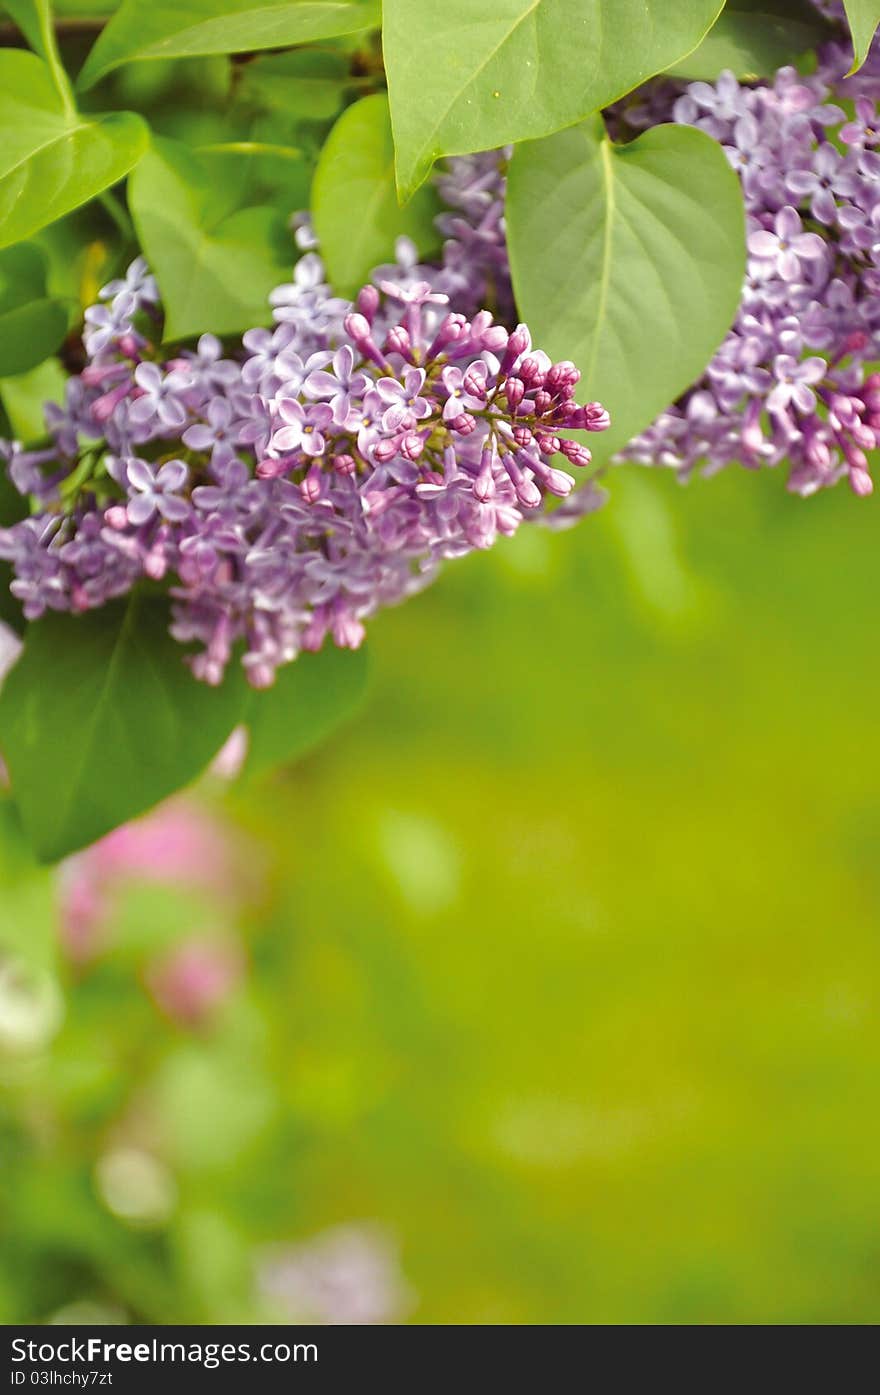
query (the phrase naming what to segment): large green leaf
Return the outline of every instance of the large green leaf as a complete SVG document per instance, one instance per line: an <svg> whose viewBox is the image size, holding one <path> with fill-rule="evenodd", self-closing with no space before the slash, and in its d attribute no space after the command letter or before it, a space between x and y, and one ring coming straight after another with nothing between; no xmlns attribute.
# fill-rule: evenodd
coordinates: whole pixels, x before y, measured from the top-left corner
<svg viewBox="0 0 880 1395"><path fill-rule="evenodd" d="M40 363L58 347L67 330L68 316L64 303L46 294L47 257L39 248L27 242L0 251L0 378L26 372Z"/></svg>
<svg viewBox="0 0 880 1395"><path fill-rule="evenodd" d="M279 765L291 763L327 737L335 727L353 715L363 699L367 684L368 666L366 650L344 651L328 644L317 654L304 653L293 663L279 670L274 686L266 691L254 692L249 700L245 715L250 735L245 773L249 776L259 775Z"/></svg>
<svg viewBox="0 0 880 1395"><path fill-rule="evenodd" d="M468 0L383 0L383 41L397 160L397 184L402 197L407 197L424 181L437 157L485 149L545 135L569 126L617 98L690 52L702 39L722 9L722 0L537 0L494 0L487 6Z"/></svg>
<svg viewBox="0 0 880 1395"><path fill-rule="evenodd" d="M744 216L741 188L718 143L695 129L672 125L656 127L626 146L612 145L598 116L581 125L517 150L511 165L508 190L508 232L514 284L519 310L538 344L555 358L572 358L581 370L585 395L604 402L612 414L612 430L590 440L597 454L605 457L628 441L698 377L729 328L738 307L745 267Z"/></svg>
<svg viewBox="0 0 880 1395"><path fill-rule="evenodd" d="M288 277L294 250L280 212L268 207L240 208L242 187L235 172L246 171L246 156L197 155L179 143L157 139L129 182L129 203L141 243L157 277L166 311L166 338L182 338L209 331L219 334L235 333L269 320L268 291Z"/></svg>
<svg viewBox="0 0 880 1395"><path fill-rule="evenodd" d="M880 0L844 0L844 5L852 36L854 55L853 70L857 69L864 62L874 36L880 23Z"/></svg>
<svg viewBox="0 0 880 1395"><path fill-rule="evenodd" d="M67 112L46 65L32 53L2 49L0 59L0 247L17 242L90 199L125 176L139 160L147 144L147 128L139 117L130 113L114 113L93 117Z"/></svg>
<svg viewBox="0 0 880 1395"><path fill-rule="evenodd" d="M185 666L181 646L169 636L166 605L158 600L133 597L126 602L78 617L50 615L29 628L24 653L0 690L0 741L25 829L40 859L52 861L88 844L191 781L212 758L240 717L247 694L237 668L219 690L196 681Z"/></svg>
<svg viewBox="0 0 880 1395"><path fill-rule="evenodd" d="M125 0L98 38L83 67L78 85L87 88L110 70L129 61L280 48L356 31L379 22L377 0L288 0L284 3L261 3L257 0L164 0Z"/></svg>
<svg viewBox="0 0 880 1395"><path fill-rule="evenodd" d="M314 178L311 205L315 229L333 286L344 294L354 294L376 265L393 259L395 239L403 234L411 238L424 255L437 246L439 238L433 223L440 206L433 189L423 187L409 203L401 208L396 195L394 176L394 149L387 99L382 93L365 97L347 109L334 126L322 150Z"/></svg>
<svg viewBox="0 0 880 1395"><path fill-rule="evenodd" d="M725 70L733 71L739 79L751 81L769 75L819 44L830 32L830 27L810 0L731 0L698 48L670 68L670 74L677 77L713 81Z"/></svg>

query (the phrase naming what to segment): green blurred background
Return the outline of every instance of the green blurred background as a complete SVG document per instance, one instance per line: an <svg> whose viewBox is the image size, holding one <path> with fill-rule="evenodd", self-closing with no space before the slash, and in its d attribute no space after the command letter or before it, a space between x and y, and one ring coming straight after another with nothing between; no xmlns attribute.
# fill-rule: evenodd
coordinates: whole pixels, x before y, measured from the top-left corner
<svg viewBox="0 0 880 1395"><path fill-rule="evenodd" d="M97 1316L153 1322L256 1321L310 1314L265 1285L266 1255L312 1253L323 1236L361 1234L381 1250L374 1275L351 1262L351 1283L391 1290L372 1317L433 1323L873 1322L880 1317L878 926L880 922L880 753L874 727L880 679L874 613L878 563L876 508L840 490L807 503L785 496L782 477L735 472L682 489L669 477L629 470L614 477L610 507L566 534L529 528L493 553L450 566L435 588L371 626L372 692L359 717L299 766L251 787L208 781L196 797L227 825L242 868L237 895L136 881L117 897L108 941L86 965L54 947L58 878L27 869L9 831L0 931L32 960L25 984L0 992L2 1227L0 1318L7 1322ZM160 1009L145 977L144 959L179 936L221 924L244 942L248 968L211 1014L187 1026Z"/></svg>

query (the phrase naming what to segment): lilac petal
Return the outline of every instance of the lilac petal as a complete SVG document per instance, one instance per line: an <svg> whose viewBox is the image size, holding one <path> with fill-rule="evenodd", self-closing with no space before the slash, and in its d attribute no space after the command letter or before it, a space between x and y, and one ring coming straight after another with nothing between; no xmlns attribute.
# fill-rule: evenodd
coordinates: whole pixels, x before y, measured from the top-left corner
<svg viewBox="0 0 880 1395"><path fill-rule="evenodd" d="M806 233L793 238L792 247L798 257L810 260L817 260L824 257L827 245L824 240L819 234L811 233Z"/></svg>
<svg viewBox="0 0 880 1395"><path fill-rule="evenodd" d="M164 491L177 491L185 485L188 477L188 470L186 464L179 460L173 460L165 463L160 469L156 477L157 486Z"/></svg>
<svg viewBox="0 0 880 1395"><path fill-rule="evenodd" d="M340 385L339 380L330 373L320 370L308 375L303 385L303 390L308 397L316 399L326 397L331 397L338 393Z"/></svg>
<svg viewBox="0 0 880 1395"><path fill-rule="evenodd" d="M152 518L155 512L155 502L153 496L146 493L135 497L128 502L127 509L127 515L130 522L135 526L141 526Z"/></svg>
<svg viewBox="0 0 880 1395"><path fill-rule="evenodd" d="M126 471L127 481L132 487L140 491L151 491L154 486L155 478L151 467L144 461L138 458L133 458L127 462Z"/></svg>
<svg viewBox="0 0 880 1395"><path fill-rule="evenodd" d="M814 392L802 381L794 385L791 395L791 399L794 405L804 414L808 414L814 410L816 401Z"/></svg>
<svg viewBox="0 0 880 1395"><path fill-rule="evenodd" d="M155 399L148 394L129 402L129 420L137 426L149 424L157 414Z"/></svg>
<svg viewBox="0 0 880 1395"><path fill-rule="evenodd" d="M189 506L186 501L173 494L167 495L156 496L156 506L161 514L170 522L181 522L187 518L190 512Z"/></svg>
<svg viewBox="0 0 880 1395"><path fill-rule="evenodd" d="M318 456L322 454L325 448L325 440L320 432L305 433L302 437L300 447L304 454L311 457Z"/></svg>
<svg viewBox="0 0 880 1395"><path fill-rule="evenodd" d="M770 231L761 229L750 234L748 240L748 251L758 257L773 257L777 254L779 243L778 235Z"/></svg>
<svg viewBox="0 0 880 1395"><path fill-rule="evenodd" d="M207 425L197 424L188 428L182 435L183 442L193 450L205 450L211 448L215 440L214 432Z"/></svg>
<svg viewBox="0 0 880 1395"><path fill-rule="evenodd" d="M776 215L774 227L779 237L788 241L798 236L802 230L801 218L793 207L787 205Z"/></svg>
<svg viewBox="0 0 880 1395"><path fill-rule="evenodd" d="M281 451L288 451L293 450L300 446L302 439L302 428L300 424L292 425L281 428L272 435L271 442L272 448Z"/></svg>

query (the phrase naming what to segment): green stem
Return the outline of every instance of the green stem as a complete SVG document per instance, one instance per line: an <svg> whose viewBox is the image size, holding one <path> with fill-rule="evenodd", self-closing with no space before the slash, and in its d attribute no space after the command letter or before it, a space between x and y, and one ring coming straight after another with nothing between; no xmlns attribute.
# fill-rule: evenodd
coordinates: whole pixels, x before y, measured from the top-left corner
<svg viewBox="0 0 880 1395"><path fill-rule="evenodd" d="M293 160L302 158L303 151L295 147L279 144L244 141L206 144L196 147L198 153L225 153L259 155L272 155Z"/></svg>
<svg viewBox="0 0 880 1395"><path fill-rule="evenodd" d="M107 214L127 241L137 243L137 235L129 213L120 199L108 189L98 194L98 199Z"/></svg>
<svg viewBox="0 0 880 1395"><path fill-rule="evenodd" d="M49 0L37 0L36 7L40 37L47 63L67 117L72 120L77 117L77 108L70 80L61 59L56 39Z"/></svg>

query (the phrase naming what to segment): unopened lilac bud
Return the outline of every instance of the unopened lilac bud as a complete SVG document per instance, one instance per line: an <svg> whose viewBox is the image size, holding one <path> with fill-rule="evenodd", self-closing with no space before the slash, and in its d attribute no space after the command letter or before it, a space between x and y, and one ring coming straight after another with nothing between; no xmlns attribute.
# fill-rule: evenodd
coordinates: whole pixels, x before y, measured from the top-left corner
<svg viewBox="0 0 880 1395"><path fill-rule="evenodd" d="M128 526L128 517L126 508L122 505L113 505L105 511L104 520L106 525L115 531L124 531Z"/></svg>
<svg viewBox="0 0 880 1395"><path fill-rule="evenodd" d="M610 425L610 414L601 403L591 402L583 405L583 413L584 429L594 432L600 432L608 429Z"/></svg>
<svg viewBox="0 0 880 1395"><path fill-rule="evenodd" d="M574 465L580 467L588 466L592 460L592 453L587 447L578 442L563 438L560 442L560 452Z"/></svg>
<svg viewBox="0 0 880 1395"><path fill-rule="evenodd" d="M447 422L449 429L463 436L468 436L476 429L476 419L469 413L466 412L454 419Z"/></svg>
<svg viewBox="0 0 880 1395"><path fill-rule="evenodd" d="M456 313L451 313L446 316L429 347L427 354L428 359L434 358L447 347L462 340L468 334L470 326L467 320L463 315Z"/></svg>
<svg viewBox="0 0 880 1395"><path fill-rule="evenodd" d="M314 463L307 472L300 485L300 491L303 498L307 503L315 503L320 498L323 491L324 478L320 465Z"/></svg>
<svg viewBox="0 0 880 1395"><path fill-rule="evenodd" d="M390 329L386 338L384 347L386 352L398 354L408 360L412 360L412 347L409 333L403 325L397 325Z"/></svg>
<svg viewBox="0 0 880 1395"><path fill-rule="evenodd" d="M574 488L575 480L565 472L555 468L551 468L542 481L546 489L557 497L564 498L568 497Z"/></svg>
<svg viewBox="0 0 880 1395"><path fill-rule="evenodd" d="M256 474L258 478L268 480L279 478L288 473L292 467L290 459L266 458L259 461L256 466Z"/></svg>
<svg viewBox="0 0 880 1395"><path fill-rule="evenodd" d="M478 363L469 366L464 372L462 381L464 389L468 394L481 399L485 399L487 394L486 389L486 378L485 365Z"/></svg>
<svg viewBox="0 0 880 1395"><path fill-rule="evenodd" d="M414 462L421 456L425 446L425 437L417 432L411 431L406 434L401 442L400 453L407 461Z"/></svg>
<svg viewBox="0 0 880 1395"><path fill-rule="evenodd" d="M357 310L372 324L380 304L380 296L376 287L371 284L367 284L359 291L356 302Z"/></svg>
<svg viewBox="0 0 880 1395"><path fill-rule="evenodd" d="M541 452L546 455L552 455L560 452L561 442L559 437L542 433L536 433L535 439Z"/></svg>
<svg viewBox="0 0 880 1395"><path fill-rule="evenodd" d="M356 469L356 463L354 459L350 454L345 453L334 456L332 460L332 466L335 472L341 476L349 476L355 473Z"/></svg>
<svg viewBox="0 0 880 1395"><path fill-rule="evenodd" d="M520 448L525 448L532 444L534 439L530 430L524 426L518 426L513 429L513 439Z"/></svg>
<svg viewBox="0 0 880 1395"><path fill-rule="evenodd" d="M504 391L509 407L514 411L522 401L525 395L525 386L520 378L514 377L507 377L504 387Z"/></svg>
<svg viewBox="0 0 880 1395"><path fill-rule="evenodd" d="M545 377L545 371L541 359L536 355L529 355L523 359L518 369L518 374L529 388L542 387Z"/></svg>
<svg viewBox="0 0 880 1395"><path fill-rule="evenodd" d="M849 482L851 488L856 495L860 497L866 497L872 494L873 490L873 482L869 473L865 470L860 470L852 469L849 474Z"/></svg>
<svg viewBox="0 0 880 1395"><path fill-rule="evenodd" d="M526 326L519 324L513 332L509 335L501 364L501 373L506 373L511 370L519 357L528 351L531 346L531 337Z"/></svg>
<svg viewBox="0 0 880 1395"><path fill-rule="evenodd" d="M378 464L386 464L392 460L399 452L401 439L399 436L389 439L380 440L373 448L373 455Z"/></svg>
<svg viewBox="0 0 880 1395"><path fill-rule="evenodd" d="M581 376L580 372L571 361L564 360L553 364L547 374L545 384L547 390L559 396L570 397Z"/></svg>
<svg viewBox="0 0 880 1395"><path fill-rule="evenodd" d="M535 414L538 416L543 416L549 412L553 405L553 398L550 393L540 388L534 395L533 400Z"/></svg>
<svg viewBox="0 0 880 1395"><path fill-rule="evenodd" d="M524 508L531 509L538 508L542 501L541 491L533 481L522 478L515 486L517 497Z"/></svg>

